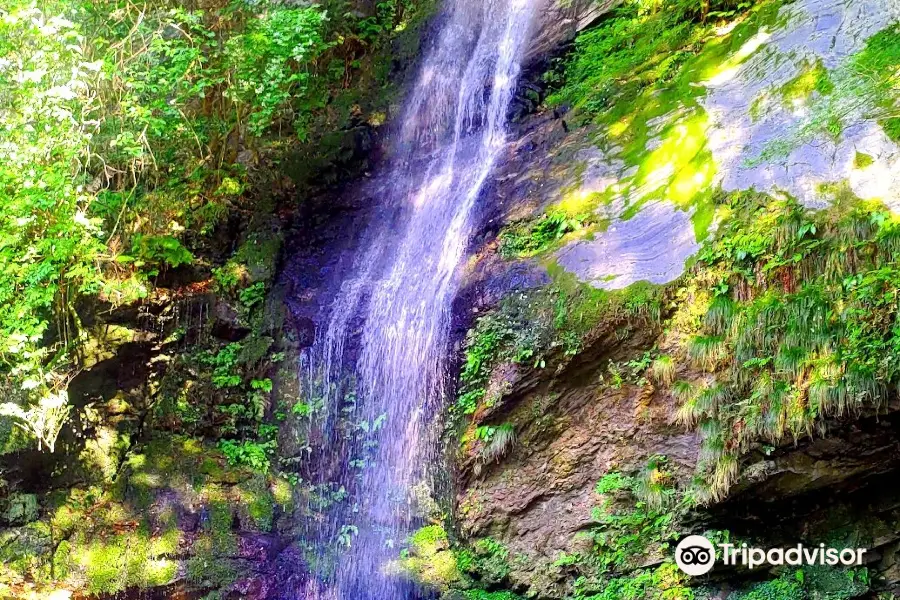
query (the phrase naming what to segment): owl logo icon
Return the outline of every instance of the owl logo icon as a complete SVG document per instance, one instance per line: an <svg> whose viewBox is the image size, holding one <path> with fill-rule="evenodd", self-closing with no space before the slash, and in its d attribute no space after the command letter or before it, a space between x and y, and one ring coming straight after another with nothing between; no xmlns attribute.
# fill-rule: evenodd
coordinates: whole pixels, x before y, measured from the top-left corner
<svg viewBox="0 0 900 600"><path fill-rule="evenodd" d="M715 559L715 552L713 544L703 536L696 535L692 535L683 539L677 546L675 552L675 560L678 567L685 573L692 576L698 576L708 573L714 565Z"/></svg>

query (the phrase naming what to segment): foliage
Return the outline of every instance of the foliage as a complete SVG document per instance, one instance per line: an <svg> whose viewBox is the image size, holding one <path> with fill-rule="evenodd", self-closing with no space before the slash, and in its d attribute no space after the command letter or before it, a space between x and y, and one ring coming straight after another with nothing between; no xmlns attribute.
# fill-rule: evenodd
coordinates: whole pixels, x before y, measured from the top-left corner
<svg viewBox="0 0 900 600"><path fill-rule="evenodd" d="M889 138L900 144L900 75L900 25L895 24L869 38L865 49L852 59L852 68L869 87L870 93L874 96L877 108L876 115Z"/></svg>
<svg viewBox="0 0 900 600"><path fill-rule="evenodd" d="M601 479L596 488L597 493L603 498L602 503L593 509L593 518L596 524L587 534L594 543L593 553L584 559L591 569L603 573L622 570L633 563L639 557L656 551L676 535L673 526L673 514L665 510L667 502L662 499L671 497L676 492L671 486L668 474L661 469L666 459L653 457L644 473L637 477L629 477L617 472L609 473Z"/></svg>
<svg viewBox="0 0 900 600"><path fill-rule="evenodd" d="M803 600L808 597L803 587L803 583L802 572L797 572L797 574L793 575L787 573L776 579L760 583L755 585L745 594L740 595L741 600Z"/></svg>
<svg viewBox="0 0 900 600"><path fill-rule="evenodd" d="M499 236L499 252L504 258L527 257L543 252L557 244L566 234L581 229L591 221L590 215L581 215L577 217L570 217L562 211L552 211L532 222L524 222L504 229Z"/></svg>
<svg viewBox="0 0 900 600"><path fill-rule="evenodd" d="M702 49L704 41L714 32L714 20L734 17L752 7L754 2L743 0L724 0L704 2L693 0L628 0L616 8L610 18L578 37L572 61L566 67L564 76L565 84L549 101L554 104L565 101L590 114L598 115L611 108L618 116L646 92L669 84L681 73L684 63Z"/></svg>
<svg viewBox="0 0 900 600"><path fill-rule="evenodd" d="M817 600L821 598L832 600L846 600L865 594L869 589L869 575L867 569L849 569L819 565L808 565L799 569L783 573L778 578L750 585L742 590L729 595L727 600Z"/></svg>
<svg viewBox="0 0 900 600"><path fill-rule="evenodd" d="M658 383L665 385L673 385L675 374L675 364L671 356L665 355L661 355L654 360L650 367L650 372L653 379Z"/></svg>
<svg viewBox="0 0 900 600"><path fill-rule="evenodd" d="M480 437L476 429L476 439L482 440L483 444L478 453L478 458L481 463L485 464L493 462L498 462L511 450L515 443L516 439L516 432L514 426L509 423L505 423L495 428L489 427L489 431ZM484 429L480 427L479 430Z"/></svg>
<svg viewBox="0 0 900 600"><path fill-rule="evenodd" d="M12 535L0 534L4 543L0 588L7 592L6 582L22 576L34 581L37 592L33 597L49 597L54 589L78 589L101 597L168 585L179 575L183 566L190 580L215 585L229 582L247 567L229 560L238 552L238 539L233 530L235 519L245 531L265 531L271 528L275 505L287 502L268 489L276 484L268 477L231 470L220 453L195 439L165 435L133 448L114 481L106 485L54 490L41 496L39 513L33 496L13 499L21 503L29 526ZM176 496L200 510L199 528L188 537L180 530L177 507L159 499Z"/></svg>
<svg viewBox="0 0 900 600"><path fill-rule="evenodd" d="M220 449L232 466L245 466L255 471L265 473L269 472L270 456L277 447L277 443L273 440L262 442L257 442L246 440L242 442L231 440L221 440L219 444Z"/></svg>
<svg viewBox="0 0 900 600"><path fill-rule="evenodd" d="M588 553L560 557L553 565L575 576L573 598L579 600L598 600L659 598L693 600L694 592L687 584L687 577L679 571L669 555L669 542L678 538L678 523L691 503L686 493L676 490L665 456L651 456L643 469L631 476L615 470L603 476L595 488L601 502L592 510L593 527L578 535L591 539L592 547ZM652 569L639 567L653 557L664 557L660 565Z"/></svg>
<svg viewBox="0 0 900 600"><path fill-rule="evenodd" d="M795 439L820 432L824 418L878 408L886 402L888 390L898 383L896 330L898 319L896 289L900 276L898 268L898 222L878 203L863 203L841 188L822 191L834 196L832 207L817 213L808 211L791 198L766 196L750 192L733 194L725 200L731 217L723 223L716 241L701 250L699 269L718 279L718 299L710 305L705 319L686 350L696 366L717 374L714 384L680 387L683 404L679 417L683 423L700 428L703 439L700 468L713 498L721 496L739 473L738 457L759 440L777 444L787 437Z"/></svg>
<svg viewBox="0 0 900 600"><path fill-rule="evenodd" d="M13 0L0 9L0 128L5 132L0 147L0 347L0 378L14 390L15 403L25 412L43 398L58 397L81 365L79 346L84 338L79 313L82 298L97 298L118 307L152 295L156 276L171 268L207 268L208 261L195 259L223 241L213 238L218 227L253 200L252 187L268 177L264 169L307 142L327 162L337 155L339 144L327 151L317 142L349 124L350 114L366 92L386 103L386 44L430 9L429 1L391 0L380 2L372 19L330 14L320 5L267 2L223 2L197 8L172 0L98 0L51 0L37 4ZM257 273L239 291L232 272L220 271L226 287L239 294L246 309L260 304L265 290Z"/></svg>
<svg viewBox="0 0 900 600"><path fill-rule="evenodd" d="M81 105L75 100L81 96L98 68L83 51L78 25L56 13L14 3L0 10L0 106L0 130L4 131L0 149L0 305L0 372L8 386L25 390L19 407L25 412L30 404L58 397L65 385L66 353L77 337L78 317L73 309L79 294L98 292L101 280L96 265L103 251L102 221L89 215L93 197L85 189L86 178L82 167L89 157L92 105Z"/></svg>
<svg viewBox="0 0 900 600"><path fill-rule="evenodd" d="M666 81L683 61L699 38L690 19L685 19L682 12L665 8L648 14L643 1L625 2L615 10L615 17L577 37L574 58L565 71L565 86L550 102L568 101L590 113L599 113L617 103L629 104L644 88L654 85L658 81Z"/></svg>
<svg viewBox="0 0 900 600"><path fill-rule="evenodd" d="M614 471L603 476L594 489L598 495L603 495L622 490L630 490L633 486L633 480L617 471Z"/></svg>
<svg viewBox="0 0 900 600"><path fill-rule="evenodd" d="M236 103L236 122L248 119L248 131L254 135L262 135L291 104L292 98L305 96L309 90L310 71L302 66L319 55L327 46L323 38L322 26L325 14L316 8L294 8L280 7L268 11L251 21L244 32L227 40L225 53L229 64L233 65L228 76L230 85L225 96ZM306 123L308 116L301 114L291 114L294 133L301 139L307 138Z"/></svg>
<svg viewBox="0 0 900 600"><path fill-rule="evenodd" d="M489 592L482 590L467 590L464 596L465 600L520 600L520 597L510 592L506 591L498 592L499 591Z"/></svg>
<svg viewBox="0 0 900 600"><path fill-rule="evenodd" d="M489 406L505 392L503 388L488 390L493 369L505 363L515 363L543 369L551 357L562 358L574 356L580 352L583 340L600 326L623 320L648 323L651 327L660 320L664 289L641 282L637 283L624 290L609 292L582 283L560 269L551 267L554 281L544 288L507 295L494 310L478 319L466 338L465 361L461 370L459 396L453 409L456 415L470 415L475 413L482 402Z"/></svg>
<svg viewBox="0 0 900 600"><path fill-rule="evenodd" d="M218 388L225 388L239 386L243 379L236 369L238 365L242 347L240 343L234 342L222 348L216 353L206 352L200 355L199 359L201 363L213 368L212 379L212 383Z"/></svg>
<svg viewBox="0 0 900 600"><path fill-rule="evenodd" d="M174 268L191 263L194 256L185 248L177 238L170 236L146 236L138 234L134 238L131 252L133 256L125 255L116 256L116 262L120 264L132 264L135 268L144 269L144 274L149 277L158 276L161 266L169 266Z"/></svg>
<svg viewBox="0 0 900 600"><path fill-rule="evenodd" d="M70 411L67 392L64 391L43 396L37 402L26 409L13 402L6 402L0 405L0 415L15 419L17 425L35 437L38 441L38 447L46 446L50 453L54 452L56 440Z"/></svg>
<svg viewBox="0 0 900 600"><path fill-rule="evenodd" d="M692 588L687 585L687 577L671 562L666 562L654 569L638 569L625 576L609 578L598 585L576 584L577 593L574 600L692 600L696 597ZM586 591L580 588L588 588Z"/></svg>

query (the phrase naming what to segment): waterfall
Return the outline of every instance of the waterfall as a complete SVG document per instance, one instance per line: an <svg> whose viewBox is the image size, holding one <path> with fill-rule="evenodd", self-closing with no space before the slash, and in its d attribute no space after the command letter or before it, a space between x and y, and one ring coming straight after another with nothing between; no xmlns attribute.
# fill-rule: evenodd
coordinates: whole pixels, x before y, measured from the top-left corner
<svg viewBox="0 0 900 600"><path fill-rule="evenodd" d="M364 235L363 247L331 308L329 320L306 355L304 377L323 401L335 448L340 445L335 423L350 410L357 425L354 441L343 446L353 464L344 469L352 478L351 497L344 510L334 512L326 534L350 547L341 555L321 597L343 600L403 600L413 597L391 578L381 574L385 562L398 554L399 546L417 523L410 491L438 459L434 420L443 403L448 381L446 362L452 302L457 291L459 269L470 237L475 204L485 182L506 144L506 119L538 0L448 0L441 17L441 29L424 59L415 86L406 102L394 155L382 176L384 184L377 200L379 212ZM353 389L350 409L347 403L348 385Z"/></svg>

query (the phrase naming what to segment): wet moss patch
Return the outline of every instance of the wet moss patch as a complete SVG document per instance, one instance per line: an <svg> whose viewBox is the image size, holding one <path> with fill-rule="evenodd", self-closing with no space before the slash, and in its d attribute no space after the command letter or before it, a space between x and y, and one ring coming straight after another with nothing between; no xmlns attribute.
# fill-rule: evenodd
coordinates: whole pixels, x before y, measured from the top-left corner
<svg viewBox="0 0 900 600"><path fill-rule="evenodd" d="M22 578L32 578L46 585L59 584L91 594L114 594L130 588L149 588L167 585L184 573L192 583L211 588L225 587L247 568L247 564L235 560L239 554L239 530L263 533L273 530L278 506L289 507L292 495L284 482L252 471L232 468L218 450L194 438L162 435L131 451L119 475L109 485L55 492L42 499L40 519L19 530L4 530L4 551L12 552L0 573L0 586Z"/></svg>

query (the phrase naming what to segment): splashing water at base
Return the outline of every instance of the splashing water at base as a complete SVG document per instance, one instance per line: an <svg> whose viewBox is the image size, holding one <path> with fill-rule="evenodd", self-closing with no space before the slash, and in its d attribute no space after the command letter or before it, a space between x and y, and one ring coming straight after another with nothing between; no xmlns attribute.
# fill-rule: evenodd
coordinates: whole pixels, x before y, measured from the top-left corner
<svg viewBox="0 0 900 600"><path fill-rule="evenodd" d="M345 474L353 473L352 496L345 511L333 511L321 535L319 556L327 555L326 545L337 539L350 546L322 586L308 587L299 597L350 600L403 600L415 597L403 584L381 573L415 524L416 515L409 492L425 476L428 466L438 460L433 421L447 385L446 364L451 304L457 290L457 271L469 240L473 209L483 185L505 145L507 115L538 0L449 0L442 16L443 25L422 66L418 81L406 105L397 154L382 177L387 182L376 201L382 211L369 227L355 269L332 306L329 323L305 357L306 380L317 389L307 391L325 399L327 425L337 446L336 426L346 389L348 362L355 395L353 419L365 424L365 440L342 450L356 456L355 465L344 469Z"/></svg>

